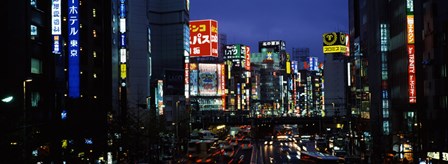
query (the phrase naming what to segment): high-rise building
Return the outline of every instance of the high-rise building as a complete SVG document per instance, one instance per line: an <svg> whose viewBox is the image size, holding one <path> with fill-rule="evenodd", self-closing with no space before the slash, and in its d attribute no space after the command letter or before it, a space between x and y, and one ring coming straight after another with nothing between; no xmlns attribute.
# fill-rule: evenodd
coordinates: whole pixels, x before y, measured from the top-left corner
<svg viewBox="0 0 448 164"><path fill-rule="evenodd" d="M114 1L81 2L77 0L71 1L45 1L8 2L9 10L8 22L12 26L8 26L8 37L12 44L7 46L10 52L17 52L21 55L10 55L6 58L8 63L15 62L13 71L8 71L5 75L12 75L6 81L7 86L11 86L7 91L24 98L14 97L21 105L16 104L18 109L23 109L18 118L12 113L10 118L16 121L16 125L10 137L19 134L23 140L18 141L8 140L9 143L16 143L10 150L23 150L23 154L15 151L6 151L12 153L10 157L30 163L39 161L53 162L106 159L108 151L113 149L108 142L111 138L112 119L119 113L118 101L113 101L118 95L119 91L118 84L119 68L118 62L113 62L114 59L118 59L118 50L113 52L113 47L118 47L118 33L115 38L112 28L114 24L112 8L102 8L106 6L119 5ZM18 11L28 11L24 13Z"/></svg>
<svg viewBox="0 0 448 164"><path fill-rule="evenodd" d="M189 44L189 5L188 0L183 1L167 0L151 0L147 2L149 26L151 33L151 73L151 81L162 79L166 69L179 70L184 70L184 60L188 59L190 51Z"/></svg>
<svg viewBox="0 0 448 164"><path fill-rule="evenodd" d="M416 163L429 159L443 160L443 153L447 154L446 140L447 128L435 122L444 118L444 111L447 107L446 88L442 83L446 83L446 66L446 45L443 37L447 29L441 28L447 20L446 9L441 6L446 6L446 2L438 1L401 0L397 1L377 1L351 0L349 4L354 8L350 13L350 35L355 40L353 43L355 55L352 65L354 72L361 75L352 76L353 85L358 85L357 78L367 72L369 93L371 98L369 104L372 141L368 146L372 148L372 161L381 162L385 161L374 161L384 156L386 161L409 161ZM363 67L358 67L359 63L368 64L368 71L362 71ZM356 106L356 101L352 102L352 111Z"/></svg>
<svg viewBox="0 0 448 164"><path fill-rule="evenodd" d="M347 98L347 107L349 114L351 130L352 128L358 136L363 136L363 142L356 148L363 149L371 148L373 146L372 141L372 133L378 134L375 128L372 128L374 124L373 117L377 117L376 113L372 113L371 100L371 92L372 88L368 86L373 82L379 84L383 77L379 78L369 79L367 72L369 64L368 57L372 55L371 53L367 53L368 31L368 24L359 18L368 19L367 1L349 1L349 27L350 53L347 62L347 85L348 89ZM387 104L389 103L389 99L387 85L379 88L385 92L382 103ZM382 65L385 81L387 77L387 63L383 62ZM354 155L360 155L352 146L348 153ZM369 161L371 154L372 151L368 152L363 152ZM383 39L387 38L386 30L382 34ZM389 110L387 105L384 105L385 111ZM384 41L383 45L385 48L388 43ZM387 58L384 52L380 54ZM353 145L354 141L349 143Z"/></svg>
<svg viewBox="0 0 448 164"><path fill-rule="evenodd" d="M420 120L421 122L416 125L421 127L420 136L420 143L423 149L420 154L422 158L426 156L431 158L433 163L442 162L448 162L448 127L440 123L445 121L448 114L448 87L445 85L448 84L447 71L448 57L448 46L447 42L448 28L448 11L445 6L448 6L448 1L424 0L417 6L422 9L420 19L422 19L421 23L422 31L422 48L416 53L416 58L421 58L422 71L417 83L423 83L423 90L419 93L422 95L420 99L422 102L418 111Z"/></svg>
<svg viewBox="0 0 448 164"><path fill-rule="evenodd" d="M174 145L180 146L179 142L180 134L186 134L188 129L179 127L180 120L188 120L184 118L188 115L185 109L185 104L187 104L188 97L189 75L190 51L190 31L189 24L190 18L189 13L190 7L189 0L151 0L146 1L147 13L147 18L149 22L149 36L150 40L149 44L150 62L150 98L148 106L150 107L151 112L155 112L157 119L162 119L162 122L153 122L155 127L163 127L168 130L166 133L174 134L176 139ZM166 146L171 139L166 139L162 144L159 156L173 156L174 147ZM158 137L154 140L160 140Z"/></svg>
<svg viewBox="0 0 448 164"><path fill-rule="evenodd" d="M301 62L307 61L308 57L310 57L310 52L309 48L293 48L292 50L291 59L292 61L296 61Z"/></svg>
<svg viewBox="0 0 448 164"><path fill-rule="evenodd" d="M323 117L327 115L324 110L324 106L322 98L323 98L323 89L322 84L324 83L322 69L314 70L304 69L300 69L302 70L298 70L297 78L297 88L296 90L298 94L297 103L298 110L297 111L300 117Z"/></svg>
<svg viewBox="0 0 448 164"><path fill-rule="evenodd" d="M59 145L60 141L55 140L55 135L60 135L53 132L59 128L53 126L60 118L63 104L55 103L58 99L60 103L63 98L61 91L62 85L57 85L54 75L56 62L61 62L61 58L53 54L51 49L53 41L50 18L51 9L51 1L7 1L6 5L7 21L6 44L4 47L8 53L5 57L4 63L1 67L1 72L3 76L0 89L0 125L2 140L0 141L2 156L1 161L5 163L31 163L36 160L54 157L54 153L41 154L59 148L51 145ZM32 153L38 151L42 152L33 156ZM62 67L58 72L64 75ZM60 29L58 33L62 32L62 27L58 26Z"/></svg>
<svg viewBox="0 0 448 164"><path fill-rule="evenodd" d="M326 116L337 116L335 115L343 116L347 114L347 111L345 107L346 91L345 92L346 81L345 57L340 54L325 54L324 68L323 73L325 78L324 82L325 90L324 88L325 96L325 104Z"/></svg>

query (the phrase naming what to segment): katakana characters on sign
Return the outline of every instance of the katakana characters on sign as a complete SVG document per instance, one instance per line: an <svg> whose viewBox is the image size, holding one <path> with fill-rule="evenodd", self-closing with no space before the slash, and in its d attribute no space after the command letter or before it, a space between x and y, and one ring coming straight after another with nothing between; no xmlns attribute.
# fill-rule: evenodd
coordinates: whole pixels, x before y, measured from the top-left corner
<svg viewBox="0 0 448 164"><path fill-rule="evenodd" d="M197 20L195 21L190 21L189 27L190 29L190 53L191 51L190 57L202 57L207 56L218 57L218 30L217 21L213 20Z"/></svg>

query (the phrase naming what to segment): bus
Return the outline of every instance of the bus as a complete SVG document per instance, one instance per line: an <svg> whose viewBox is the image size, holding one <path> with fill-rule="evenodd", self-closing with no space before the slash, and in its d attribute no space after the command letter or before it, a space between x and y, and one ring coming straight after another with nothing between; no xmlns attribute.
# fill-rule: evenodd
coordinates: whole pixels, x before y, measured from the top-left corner
<svg viewBox="0 0 448 164"><path fill-rule="evenodd" d="M304 151L300 153L300 160L302 163L313 164L344 164L344 158L333 156L332 155L319 152L308 152Z"/></svg>

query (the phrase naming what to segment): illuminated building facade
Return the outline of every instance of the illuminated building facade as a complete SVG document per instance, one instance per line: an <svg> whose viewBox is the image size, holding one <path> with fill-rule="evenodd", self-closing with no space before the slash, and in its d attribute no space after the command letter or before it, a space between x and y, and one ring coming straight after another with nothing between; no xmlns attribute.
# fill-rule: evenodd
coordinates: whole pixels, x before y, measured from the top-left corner
<svg viewBox="0 0 448 164"><path fill-rule="evenodd" d="M351 144L354 145L355 141L360 144L350 150L358 149L359 150L373 147L372 136L376 129L372 125L375 123L380 124L371 117L377 117L377 114L372 112L372 100L371 91L373 90L369 85L373 83L385 85L381 87L378 87L384 95L381 96L381 107L384 112L387 113L389 109L388 104L390 103L389 98L390 90L387 85L388 73L386 49L389 39L387 28L383 27L381 35L383 51L373 55L380 55L383 59L381 63L380 62L382 74L383 76L372 79L368 76L368 69L370 61L368 59L372 54L368 52L367 46L368 44L368 23L362 22L361 18L368 18L366 2L354 1L349 1L349 39L350 51L346 65L347 69L346 69L348 77L346 85L348 89L347 98L347 107L350 120L351 123L347 124L353 130L349 132L359 137L355 140L351 140ZM371 159L372 152L365 152L366 159ZM365 141L363 142L359 142L361 138ZM360 155L355 153L353 155ZM383 83L380 81L386 81ZM386 119L385 121L390 121Z"/></svg>
<svg viewBox="0 0 448 164"><path fill-rule="evenodd" d="M118 39L119 35L114 33L110 27L114 26L113 8L102 8L106 6L114 6L118 8L119 1L108 1L82 2L77 0L69 1L31 1L22 2L8 2L8 6L15 9L7 10L10 15L11 33L16 34L11 37L11 51L24 51L17 53L25 55L13 60L18 68L14 74L25 76L16 78L23 81L24 105L20 107L27 111L22 114L27 119L16 119L24 121L28 128L24 128L25 134L24 139L27 144L19 143L25 146L24 152L26 156L22 158L16 155L17 159L30 163L40 161L61 163L65 161L91 160L106 159L108 151L113 150L108 143L112 120L119 111L118 99L119 91L118 82L119 71L119 64L113 60L118 58L118 48L113 50L113 47L119 47L119 42L115 43L111 40ZM21 11L30 11L25 14ZM12 82L13 87L16 82ZM29 77L31 81L27 81Z"/></svg>
<svg viewBox="0 0 448 164"><path fill-rule="evenodd" d="M324 84L323 68L321 65L319 68L317 61L315 57L309 57L307 62L302 62L305 67L298 67L298 69L294 76L296 88L296 96L297 94L296 103L295 114L301 117L325 117L326 114L324 108L324 89L323 82ZM313 69L308 65L317 65ZM313 64L307 64L309 63L315 63ZM312 62L315 60L317 62Z"/></svg>
<svg viewBox="0 0 448 164"><path fill-rule="evenodd" d="M433 160L443 160L443 153L447 154L446 140L447 128L437 123L438 120L443 120L446 114L442 111L447 108L446 87L437 84L446 84L446 50L445 39L438 37L446 34L446 29L441 28L443 23L447 21L446 12L443 6L447 6L446 2L426 0L377 1L351 0L349 5L354 8L350 12L350 33L355 52L350 55L361 55L366 57L368 62L368 69L367 76L369 80L370 102L370 113L371 133L373 138L372 149L372 159L389 156L386 160L407 160L415 163L423 161L427 158ZM356 68L356 60L353 64Z"/></svg>
<svg viewBox="0 0 448 164"><path fill-rule="evenodd" d="M249 110L250 102L251 82L250 84L251 73L250 75L251 66L250 47L245 45L239 44L234 44L230 45L225 45L224 58L226 70L226 76L225 74L227 95L226 102L226 110L234 111L237 110Z"/></svg>
<svg viewBox="0 0 448 164"><path fill-rule="evenodd" d="M282 98L282 93L281 91L283 82L280 82L283 80L282 71L280 70L281 64L281 56L280 51L284 52L285 46L284 41L278 40L273 41L259 41L259 52L255 53L252 53L250 57L251 63L252 76L251 80L252 88L253 107L256 115L280 115L283 113L282 106L284 106Z"/></svg>

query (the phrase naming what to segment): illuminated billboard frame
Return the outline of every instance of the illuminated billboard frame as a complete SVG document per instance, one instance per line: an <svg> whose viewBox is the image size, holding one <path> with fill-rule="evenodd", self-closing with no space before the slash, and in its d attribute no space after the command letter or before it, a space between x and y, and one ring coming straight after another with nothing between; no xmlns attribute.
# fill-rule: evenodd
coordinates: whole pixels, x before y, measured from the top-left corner
<svg viewBox="0 0 448 164"><path fill-rule="evenodd" d="M323 34L323 53L325 54L338 53L342 53L347 54L347 37L348 35L344 33L338 32L330 32L332 33L327 33Z"/></svg>
<svg viewBox="0 0 448 164"><path fill-rule="evenodd" d="M218 73L221 74L218 71L217 64L201 63L199 63L199 68L198 66L199 71L198 76L198 81L199 95L202 96L216 96L218 95L218 91L220 88L218 90L219 82L219 78Z"/></svg>
<svg viewBox="0 0 448 164"><path fill-rule="evenodd" d="M190 21L189 25L190 33L190 57L218 57L218 22L215 20L208 19L206 20L198 20Z"/></svg>

